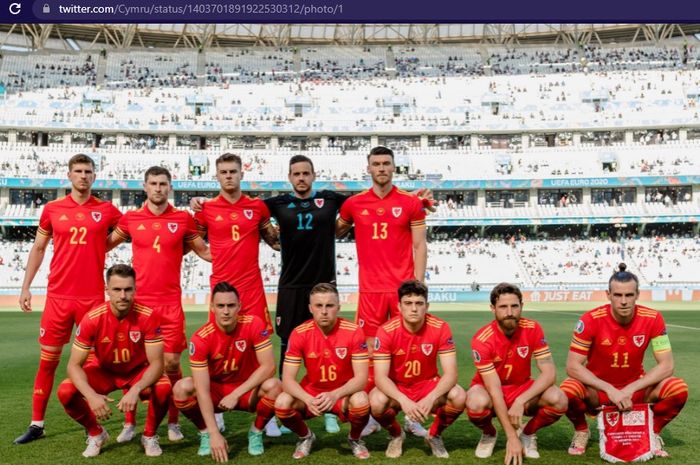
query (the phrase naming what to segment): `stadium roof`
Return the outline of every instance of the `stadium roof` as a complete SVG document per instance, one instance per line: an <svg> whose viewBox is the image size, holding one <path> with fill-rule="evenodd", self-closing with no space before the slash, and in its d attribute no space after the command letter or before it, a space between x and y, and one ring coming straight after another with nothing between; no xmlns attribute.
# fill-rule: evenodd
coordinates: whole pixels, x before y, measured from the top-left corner
<svg viewBox="0 0 700 465"><path fill-rule="evenodd" d="M680 37L695 41L694 34L700 33L700 24L0 24L0 45L22 47L34 50L62 48L71 50L70 41L75 41L81 49L145 47L170 48L205 48L247 46L289 46L311 44L333 44L354 45L463 43L516 45L521 44L572 45L580 44L635 43L657 43L667 39Z"/></svg>

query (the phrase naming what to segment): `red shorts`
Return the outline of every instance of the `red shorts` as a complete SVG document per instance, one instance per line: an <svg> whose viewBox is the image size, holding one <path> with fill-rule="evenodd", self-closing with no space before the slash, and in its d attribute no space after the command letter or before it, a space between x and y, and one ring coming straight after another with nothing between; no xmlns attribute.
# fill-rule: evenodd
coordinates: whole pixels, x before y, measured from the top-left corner
<svg viewBox="0 0 700 465"><path fill-rule="evenodd" d="M41 317L39 336L38 340L39 344L50 346L60 346L64 345L70 341L73 327L78 325L86 313L92 309L100 305L105 301L104 296L96 297L91 299L87 298L78 300L76 299L61 299L47 295L44 310Z"/></svg>
<svg viewBox="0 0 700 465"><path fill-rule="evenodd" d="M648 389L643 389L634 392L632 396L632 403L637 404L644 403L645 395ZM610 400L606 393L603 391L597 391L599 402L599 406L608 405L614 405ZM597 414L600 411L596 409L593 413Z"/></svg>
<svg viewBox="0 0 700 465"><path fill-rule="evenodd" d="M148 364L126 375L119 375L103 370L100 366L96 364L85 364L83 368L87 376L88 384L99 394L107 394L116 390L127 389L131 387L141 379L148 366ZM164 383L170 385L169 379L163 374L154 384L160 384ZM140 397L143 401L150 396L150 389L145 389L141 391Z"/></svg>
<svg viewBox="0 0 700 465"><path fill-rule="evenodd" d="M379 327L393 317L399 315L398 302L398 292L376 293L360 292L359 296L359 300L355 322L362 328L367 338L375 337Z"/></svg>
<svg viewBox="0 0 700 465"><path fill-rule="evenodd" d="M436 386L440 380L439 376L432 377L433 378L417 382L410 385L397 385L397 389L414 402L417 402L426 397Z"/></svg>
<svg viewBox="0 0 700 465"><path fill-rule="evenodd" d="M336 415L341 422L347 422L347 415L343 405L347 397L342 398L338 399L331 409L329 413ZM310 386L304 386L303 388L305 391L313 396L315 396L326 391L315 389ZM307 419L313 418L316 416L305 406L303 411L301 412L304 418Z"/></svg>
<svg viewBox="0 0 700 465"><path fill-rule="evenodd" d="M534 382L534 379L528 379L525 383L517 385L502 385L501 388L506 405L509 409L511 407L515 399L524 392L531 387ZM484 386L481 382L473 381L471 385L472 386L478 385L484 387Z"/></svg>
<svg viewBox="0 0 700 465"><path fill-rule="evenodd" d="M227 395L234 391L241 383L217 383L212 381L210 384L210 393L215 412L221 413L226 411L221 409L218 406L221 400ZM257 386L241 396L234 410L250 412L254 412L257 405L257 399L253 399L253 394L258 390Z"/></svg>
<svg viewBox="0 0 700 465"><path fill-rule="evenodd" d="M163 305L148 305L154 312L160 316L160 323L161 331L164 343L164 352L178 354L184 351L187 346L187 340L185 330L185 316L181 302Z"/></svg>
<svg viewBox="0 0 700 465"><path fill-rule="evenodd" d="M265 295L264 288L261 286L242 290L238 288L240 298L241 307L240 315L252 314L262 319L270 333L273 334L273 325L269 313ZM214 322L215 318L213 312L210 311L209 316L209 322Z"/></svg>

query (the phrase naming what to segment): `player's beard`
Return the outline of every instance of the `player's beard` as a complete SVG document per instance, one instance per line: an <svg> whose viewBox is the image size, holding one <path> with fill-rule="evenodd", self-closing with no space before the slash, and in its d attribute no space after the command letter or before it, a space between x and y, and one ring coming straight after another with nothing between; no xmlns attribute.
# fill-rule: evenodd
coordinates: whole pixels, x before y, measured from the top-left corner
<svg viewBox="0 0 700 465"><path fill-rule="evenodd" d="M506 317L497 321L499 325L504 332L504 333L511 334L517 329L519 322L519 318L511 317Z"/></svg>
<svg viewBox="0 0 700 465"><path fill-rule="evenodd" d="M297 184L298 185L294 185L294 191L298 198L299 197L305 197L311 190L311 185L307 184L305 184L301 186Z"/></svg>

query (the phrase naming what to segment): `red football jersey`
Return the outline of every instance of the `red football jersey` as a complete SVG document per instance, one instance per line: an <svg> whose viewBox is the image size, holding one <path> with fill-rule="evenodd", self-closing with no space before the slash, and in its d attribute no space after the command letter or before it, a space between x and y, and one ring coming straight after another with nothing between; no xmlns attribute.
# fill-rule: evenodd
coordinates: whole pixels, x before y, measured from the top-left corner
<svg viewBox="0 0 700 465"><path fill-rule="evenodd" d="M380 199L372 189L352 196L343 203L340 212L340 221L347 224L354 224L359 268L359 288L361 292L396 292L401 282L414 278L414 264L412 235L411 231L415 228L425 228L425 212L420 199L394 186L386 197Z"/></svg>
<svg viewBox="0 0 700 465"><path fill-rule="evenodd" d="M219 383L240 383L246 380L259 366L256 353L272 348L269 331L261 319L252 315L239 315L235 329L229 334L220 329L215 322L209 322L196 331L191 339L189 349L191 370L197 370L208 369L209 376L212 381Z"/></svg>
<svg viewBox="0 0 700 465"><path fill-rule="evenodd" d="M239 291L263 285L259 267L259 253L260 231L270 223L270 214L265 202L243 195L237 202L232 203L220 196L203 204L202 211L195 213L195 219L201 235L207 234L212 257L212 274L210 278L210 282L212 289L218 282L226 281L235 286Z"/></svg>
<svg viewBox="0 0 700 465"><path fill-rule="evenodd" d="M308 386L317 391L327 392L339 388L351 379L354 375L352 361L369 362L368 352L365 335L359 326L342 318L338 318L335 326L328 335L325 335L313 320L308 320L295 328L290 335L284 365L300 366L303 362L306 369L306 373L300 384L303 388Z"/></svg>
<svg viewBox="0 0 700 465"><path fill-rule="evenodd" d="M586 367L599 378L610 383L619 389L644 375L643 361L646 348L654 338L666 335L666 327L663 317L658 311L639 305L635 306L635 314L631 323L626 326L620 325L612 316L610 303L586 312L577 323L569 350L588 357ZM670 346L662 345L657 352L670 351Z"/></svg>
<svg viewBox="0 0 700 465"><path fill-rule="evenodd" d="M398 386L409 386L417 382L431 379L439 375L437 363L438 355L452 354L456 356L456 351L450 327L446 322L430 314L426 314L424 326L416 333L412 333L405 328L401 316L394 317L378 329L373 355L374 363L391 363L389 377Z"/></svg>
<svg viewBox="0 0 700 465"><path fill-rule="evenodd" d="M161 215L156 215L145 205L140 209L128 212L120 218L115 232L123 238L132 240L133 266L136 272L136 287L139 300L147 305L162 305L177 304L181 302L181 266L185 243L194 241L199 235L193 219L189 213L176 209L169 205Z"/></svg>
<svg viewBox="0 0 700 465"><path fill-rule="evenodd" d="M521 385L531 378L531 360L552 356L541 326L535 321L521 317L518 327L510 338L506 337L495 320L477 331L471 341L473 359L477 370L472 382L482 383L481 374L497 372L502 385Z"/></svg>
<svg viewBox="0 0 700 465"><path fill-rule="evenodd" d="M104 269L107 237L110 229L116 225L121 215L118 209L111 203L92 197L80 206L71 196L67 196L47 203L41 214L37 234L52 237L54 250L48 280L48 294L54 297L64 299L104 298Z"/></svg>
<svg viewBox="0 0 700 465"><path fill-rule="evenodd" d="M146 352L146 345L159 344L163 343L160 331L160 325L158 317L151 309L135 302L125 318L118 320L110 308L109 301L87 313L81 322L76 332L73 346L84 351L94 350L96 359L87 363L99 365L101 369L123 377L129 374L137 372L148 363Z"/></svg>

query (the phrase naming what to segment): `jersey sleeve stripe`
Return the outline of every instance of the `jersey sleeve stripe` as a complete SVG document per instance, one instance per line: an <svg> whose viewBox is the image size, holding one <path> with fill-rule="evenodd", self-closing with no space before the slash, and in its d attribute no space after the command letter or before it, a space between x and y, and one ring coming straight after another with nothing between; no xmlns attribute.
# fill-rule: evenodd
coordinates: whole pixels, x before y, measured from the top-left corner
<svg viewBox="0 0 700 465"><path fill-rule="evenodd" d="M456 354L456 350L453 348L451 349L439 350L438 353L440 355Z"/></svg>
<svg viewBox="0 0 700 465"><path fill-rule="evenodd" d="M37 234L39 234L46 237L51 237L52 234L44 229L40 227L38 227L37 230Z"/></svg>
<svg viewBox="0 0 700 465"><path fill-rule="evenodd" d="M349 221L344 219L341 217L339 217L338 220L339 223L343 225L348 226L352 225L352 222Z"/></svg>
<svg viewBox="0 0 700 465"><path fill-rule="evenodd" d="M75 340L73 344L73 347L80 350L89 352L92 348L91 346L84 344L76 340Z"/></svg>
<svg viewBox="0 0 700 465"><path fill-rule="evenodd" d="M197 368L199 369L208 367L208 363L205 359L205 361L194 361L190 360L190 367L193 369Z"/></svg>
<svg viewBox="0 0 700 465"><path fill-rule="evenodd" d="M130 235L126 232L121 229L122 228L117 227L112 231L115 233L120 237L123 239L129 239Z"/></svg>
<svg viewBox="0 0 700 465"><path fill-rule="evenodd" d="M256 352L261 352L265 350L270 349L272 346L272 342L268 339L253 347Z"/></svg>
<svg viewBox="0 0 700 465"><path fill-rule="evenodd" d="M492 364L488 366L483 368L478 369L478 373L482 375L487 374L494 372L496 372L495 368Z"/></svg>

